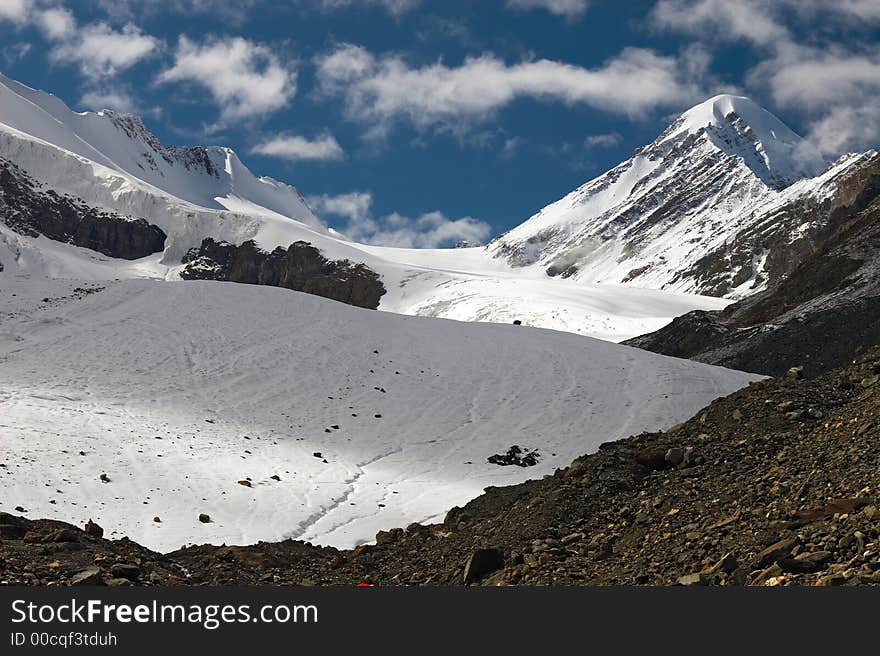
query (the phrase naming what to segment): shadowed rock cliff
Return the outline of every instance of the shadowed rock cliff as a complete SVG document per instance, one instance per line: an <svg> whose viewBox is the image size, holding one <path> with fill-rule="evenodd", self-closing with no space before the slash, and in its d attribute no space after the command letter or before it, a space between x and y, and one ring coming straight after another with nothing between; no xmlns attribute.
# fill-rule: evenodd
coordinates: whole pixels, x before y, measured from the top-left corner
<svg viewBox="0 0 880 656"><path fill-rule="evenodd" d="M185 267L180 275L186 280L217 280L280 287L312 294L360 307L376 309L385 290L378 274L361 264L355 264L347 260L328 260L313 245L299 240L285 249L279 247L269 253L259 249L252 240L238 246L205 238L199 248L191 250L184 258Z"/></svg>
<svg viewBox="0 0 880 656"><path fill-rule="evenodd" d="M0 220L20 234L33 237L43 235L51 239L90 249L111 257L130 260L138 259L163 250L166 236L162 230L142 219L128 219L117 214L92 207L79 200L61 195L50 189L44 189L14 164L0 158Z"/></svg>

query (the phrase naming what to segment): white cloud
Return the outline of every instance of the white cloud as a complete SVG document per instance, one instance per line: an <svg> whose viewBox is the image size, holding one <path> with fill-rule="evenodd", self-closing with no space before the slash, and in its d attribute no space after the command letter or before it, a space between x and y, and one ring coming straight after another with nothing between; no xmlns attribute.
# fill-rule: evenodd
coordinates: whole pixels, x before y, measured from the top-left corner
<svg viewBox="0 0 880 656"><path fill-rule="evenodd" d="M595 135L591 135L585 138L584 143L584 147L588 149L593 148L604 148L616 146L620 143L622 138L620 134L616 132L608 133Z"/></svg>
<svg viewBox="0 0 880 656"><path fill-rule="evenodd" d="M0 3L0 20L7 20L16 23L24 23L29 20L33 4L32 0L2 0Z"/></svg>
<svg viewBox="0 0 880 656"><path fill-rule="evenodd" d="M313 161L322 161L339 160L344 157L344 151L336 139L328 132L312 140L298 135L283 135L261 142L250 151L255 154L271 156L294 161L308 160Z"/></svg>
<svg viewBox="0 0 880 656"><path fill-rule="evenodd" d="M384 246L411 248L435 248L453 245L461 241L482 242L490 235L491 229L488 224L472 217L452 219L437 211L425 213L415 217L408 217L395 212L381 218L372 217L373 196L368 192L355 192L336 196L313 196L306 200L319 216L335 216L346 220L344 224L333 229L352 241Z"/></svg>
<svg viewBox="0 0 880 656"><path fill-rule="evenodd" d="M174 65L160 74L157 80L162 83L177 82L189 82L206 88L221 109L221 120L229 120L268 114L286 106L296 93L296 70L292 67L284 67L270 48L239 37L223 39L210 37L200 45L182 35L175 53Z"/></svg>
<svg viewBox="0 0 880 656"><path fill-rule="evenodd" d="M505 140L502 149L502 155L506 157L512 157L516 152L522 146L523 142L522 137L514 136Z"/></svg>
<svg viewBox="0 0 880 656"><path fill-rule="evenodd" d="M737 0L659 0L650 13L649 20L654 26L667 31L688 34L706 41L719 40L729 41L744 40L758 46L775 48L794 42L789 26L798 21L809 21L815 26L816 22L828 20L852 24L880 21L880 1L872 0Z"/></svg>
<svg viewBox="0 0 880 656"><path fill-rule="evenodd" d="M688 34L708 45L717 41L747 41L764 55L764 59L749 71L746 78L748 88L766 93L781 108L802 119L807 128L806 139L829 157L834 157L846 150L876 147L880 138L880 120L876 109L880 104L880 48L872 40L859 39L858 28L869 29L880 20L880 2L875 0L762 0L658 0L650 16L652 24L664 30ZM790 27L797 26L811 34L810 44L796 38ZM847 28L845 43L827 26L838 27L842 24Z"/></svg>
<svg viewBox="0 0 880 656"><path fill-rule="evenodd" d="M158 39L142 32L140 28L130 24L125 25L121 30L117 30L100 21L72 31L76 24L70 25L71 29L59 34L60 39L49 53L50 61L59 64L78 64L81 72L87 77L96 78L114 75L129 68L154 53L159 45ZM64 21L56 21L53 29L60 30Z"/></svg>
<svg viewBox="0 0 880 656"><path fill-rule="evenodd" d="M60 7L53 7L40 12L36 16L36 23L38 27L48 39L53 41L63 39L72 35L76 28L76 22L72 13L67 9Z"/></svg>
<svg viewBox="0 0 880 656"><path fill-rule="evenodd" d="M413 218L393 213L379 220L367 220L359 222L350 222L342 232L355 241L383 246L409 248L435 248L453 245L461 241L474 242L481 242L489 236L491 229L489 225L482 221L471 217L452 219L435 210Z"/></svg>
<svg viewBox="0 0 880 656"><path fill-rule="evenodd" d="M870 101L860 104L854 103L833 107L809 124L808 140L823 153L833 157L845 152L880 147L880 114L877 110L880 95Z"/></svg>
<svg viewBox="0 0 880 656"><path fill-rule="evenodd" d="M192 15L210 13L237 23L246 21L249 12L260 5L270 4L268 0L91 0L112 18L129 20L139 16L151 16L161 13L175 13ZM365 6L378 7L397 17L416 8L421 4L421 0L287 0L291 4L296 3L316 8L322 11L332 11Z"/></svg>
<svg viewBox="0 0 880 656"><path fill-rule="evenodd" d="M312 210L319 215L330 215L345 218L351 221L361 221L367 219L371 216L373 197L370 192L352 192L346 194L334 195L319 195L306 197L307 202Z"/></svg>
<svg viewBox="0 0 880 656"><path fill-rule="evenodd" d="M79 28L73 13L56 0L0 0L0 20L6 19L22 24L34 25L51 44L48 53L49 61L56 64L77 65L84 76L94 79L114 75L129 68L155 52L161 42L129 22L119 30L104 22L95 22Z"/></svg>
<svg viewBox="0 0 880 656"><path fill-rule="evenodd" d="M262 2L262 0L93 0L93 2L111 18L115 20L129 21L138 18L170 13L185 14L203 14L208 13L234 23L243 22L247 17L249 11Z"/></svg>
<svg viewBox="0 0 880 656"><path fill-rule="evenodd" d="M747 80L752 87L762 89L772 97L777 105L807 118L808 137L824 154L833 157L847 150L877 147L880 142L880 112L876 111L880 103L880 46L856 51L852 47L828 46L822 48L789 44L750 71Z"/></svg>
<svg viewBox="0 0 880 656"><path fill-rule="evenodd" d="M659 0L650 14L650 19L655 26L670 31L694 35L707 40L721 39L726 40L736 40L743 39L758 45L769 44L790 38L789 30L774 19L766 3L761 0L740 0L734 3L727 0Z"/></svg>
<svg viewBox="0 0 880 656"><path fill-rule="evenodd" d="M589 6L588 0L507 0L507 6L512 9L523 10L542 9L556 15L562 16L568 19L574 19L583 16L586 12Z"/></svg>
<svg viewBox="0 0 880 656"><path fill-rule="evenodd" d="M4 47L0 51L0 55L8 66L10 66L16 62L25 58L32 50L32 44L25 42L17 42Z"/></svg>
<svg viewBox="0 0 880 656"><path fill-rule="evenodd" d="M354 6L358 6L371 5L380 7L384 9L390 14L394 16L399 16L415 8L420 4L421 0L317 0L320 7L325 10L335 10L348 8Z"/></svg>
<svg viewBox="0 0 880 656"><path fill-rule="evenodd" d="M750 84L766 86L780 106L813 110L847 99L860 98L880 92L880 48L875 48L871 51L860 53L842 47L818 48L793 46L780 52L776 57L766 60L749 73Z"/></svg>
<svg viewBox="0 0 880 656"><path fill-rule="evenodd" d="M407 120L420 129L438 128L461 132L476 123L491 118L498 110L520 98L562 102L570 105L581 104L634 117L659 106L675 106L702 98L706 93L696 81L705 73L702 59L687 54L680 57L666 57L646 49L628 48L598 68L589 69L545 59L509 65L491 54L466 59L460 66L451 67L440 61L417 69L396 55L376 56L361 46L343 45L316 60L320 93L326 97L342 97L346 114L349 119L369 124L371 136L382 136L395 121Z"/></svg>
<svg viewBox="0 0 880 656"><path fill-rule="evenodd" d="M84 93L79 102L82 106L94 111L105 109L109 109L127 114L133 114L139 111L138 104L127 91L123 91L118 89L93 89Z"/></svg>
<svg viewBox="0 0 880 656"><path fill-rule="evenodd" d="M850 23L865 21L871 22L880 21L880 3L874 0L776 0L775 7L779 10L786 12L794 12L798 18L813 19L820 17ZM768 4L768 0L764 0L764 4Z"/></svg>

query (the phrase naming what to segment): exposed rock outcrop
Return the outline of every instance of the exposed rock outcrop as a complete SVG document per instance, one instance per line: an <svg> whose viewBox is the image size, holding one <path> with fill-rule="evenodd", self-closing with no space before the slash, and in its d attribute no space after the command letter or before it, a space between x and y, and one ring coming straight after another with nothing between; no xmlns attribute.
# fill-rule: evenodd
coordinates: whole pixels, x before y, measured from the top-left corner
<svg viewBox="0 0 880 656"><path fill-rule="evenodd" d="M766 291L740 301L719 312L692 312L678 318L659 331L630 340L626 344L657 352L769 375L781 375L794 363L801 364L809 377L849 362L859 350L880 343L880 187L870 184L860 194L874 193L873 202L865 207L866 197L857 202L863 208L824 239L815 251L806 255L792 272Z"/></svg>
<svg viewBox="0 0 880 656"><path fill-rule="evenodd" d="M297 241L286 249L279 247L269 253L259 249L252 240L236 245L205 238L199 248L191 250L183 260L186 265L180 275L186 280L213 280L282 287L328 298L352 305L373 309L377 308L381 297L386 291L378 275L364 265L344 260L333 261L324 257L317 248L304 241Z"/></svg>
<svg viewBox="0 0 880 656"><path fill-rule="evenodd" d="M79 200L64 196L50 189L45 189L14 164L0 157L0 220L20 234L34 237L42 235L51 239L90 249L111 257L130 260L138 259L163 250L166 236L162 230L142 219L130 219L111 212L91 207Z"/></svg>

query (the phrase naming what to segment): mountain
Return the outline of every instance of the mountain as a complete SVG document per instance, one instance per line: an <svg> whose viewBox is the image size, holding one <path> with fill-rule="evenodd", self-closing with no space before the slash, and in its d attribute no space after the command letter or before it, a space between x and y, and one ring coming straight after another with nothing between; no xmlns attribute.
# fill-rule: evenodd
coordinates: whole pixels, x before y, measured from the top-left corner
<svg viewBox="0 0 880 656"><path fill-rule="evenodd" d="M380 248L344 241L329 231L310 210L295 187L252 174L228 147L164 147L138 118L111 112L75 113L56 97L0 76L0 266L15 274L98 280L147 277L166 280L202 278L283 286L385 311L470 321L513 323L557 329L618 341L660 328L676 316L694 309L717 310L729 304L725 300L645 289L631 289L548 278L543 272L513 268L480 247L434 250Z"/></svg>
<svg viewBox="0 0 880 656"><path fill-rule="evenodd" d="M74 113L57 97L27 87L0 74L0 120L3 124L3 150L7 152L17 145L12 162L57 190L68 192L88 203L101 203L106 192L90 189L91 179L79 175L79 171L48 167L46 146L75 155L80 162L87 161L96 175L112 185L117 197L114 205L117 210L127 207L118 200L120 194L132 195L127 205L131 211L144 213L147 220L151 218L143 198L150 192L173 197L203 208L232 211L270 217L290 217L315 226L320 224L295 188L267 177L255 178L231 149L219 147L165 147L147 129L139 117L109 111ZM115 181L133 178L140 184L126 186ZM134 191L135 186L142 187L139 194Z"/></svg>
<svg viewBox="0 0 880 656"><path fill-rule="evenodd" d="M852 182L876 155L872 152L846 156L829 166L782 122L747 98L722 94L683 113L653 143L636 151L631 158L556 202L489 244L493 255L515 266L543 269L548 275L566 277L583 282L617 284L736 298L754 294L788 275L846 216L861 208Z"/></svg>
<svg viewBox="0 0 880 656"><path fill-rule="evenodd" d="M715 96L679 116L657 139L627 160L484 247L425 250L375 247L342 240L313 214L294 187L252 174L231 150L217 147L166 147L136 117L110 112L74 113L55 97L0 76L0 267L10 275L96 280L124 278L201 279L279 286L383 311L468 321L510 323L557 329L631 344L668 354L769 374L785 371L795 359L812 374L844 362L855 346L871 346L875 337L869 323L855 320L874 296L873 286L840 272L867 271L873 266L870 208L880 189L880 155L875 151L848 154L828 166L794 132L746 97ZM847 266L835 268L824 261L832 251L846 254Z"/></svg>
<svg viewBox="0 0 880 656"><path fill-rule="evenodd" d="M790 274L762 292L741 300L722 311L687 313L659 331L629 340L629 344L653 351L771 375L780 375L794 365L802 367L806 376L814 376L846 364L860 351L880 344L880 154L875 153L859 166L849 186L859 198L852 207L866 206L851 216L823 239L815 251L806 255Z"/></svg>
<svg viewBox="0 0 880 656"><path fill-rule="evenodd" d="M379 529L440 517L452 506L465 503L491 485L505 485L548 474L601 443L645 430L659 430L684 420L708 402L756 380L756 376L664 356L572 334L516 326L465 323L376 312L309 295L268 287L205 281L128 280L89 282L14 275L6 276L0 294L0 510L24 507L30 516L102 524L110 538L126 535L154 549L169 550L188 542L237 543L296 538L345 547L372 540Z"/></svg>

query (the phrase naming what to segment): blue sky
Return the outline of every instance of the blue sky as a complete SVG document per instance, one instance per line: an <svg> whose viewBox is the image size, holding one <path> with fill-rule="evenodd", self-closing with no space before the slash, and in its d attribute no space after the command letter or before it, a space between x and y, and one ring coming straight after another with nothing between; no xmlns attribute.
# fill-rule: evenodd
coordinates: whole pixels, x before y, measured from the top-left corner
<svg viewBox="0 0 880 656"><path fill-rule="evenodd" d="M880 0L479 0L215 0L0 0L0 66L7 74L31 86L51 91L78 110L110 108L142 114L149 128L166 144L219 144L233 147L253 171L295 184L328 223L357 239L395 245L436 246L464 238L485 240L527 219L532 213L629 156L633 149L650 141L679 112L719 92L743 93L756 99L833 158L846 151L880 146Z"/></svg>

